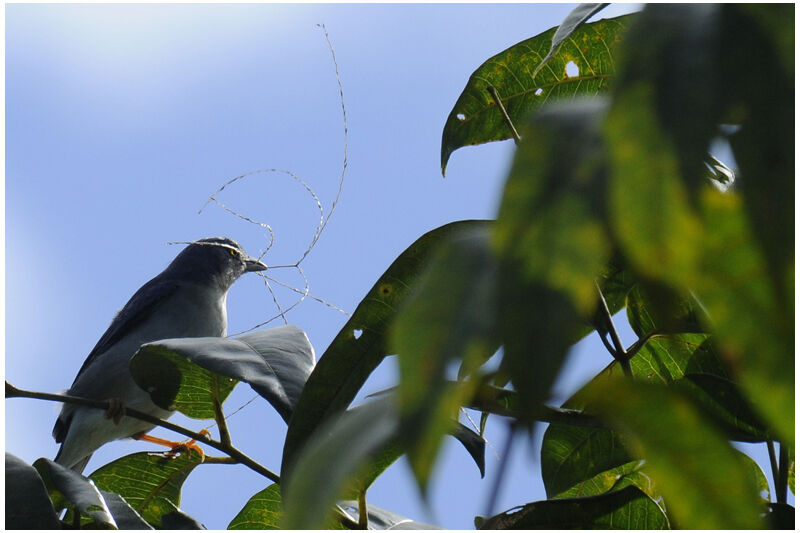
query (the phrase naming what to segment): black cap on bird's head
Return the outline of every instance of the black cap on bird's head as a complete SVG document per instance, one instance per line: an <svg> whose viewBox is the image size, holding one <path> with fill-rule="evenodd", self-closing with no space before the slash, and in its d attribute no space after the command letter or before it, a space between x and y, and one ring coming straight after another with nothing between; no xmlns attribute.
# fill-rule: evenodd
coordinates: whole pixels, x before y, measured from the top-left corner
<svg viewBox="0 0 800 533"><path fill-rule="evenodd" d="M227 290L243 273L267 270L267 266L256 259L248 255L240 245L231 239L223 237L211 237L192 242L174 259L167 269L174 274L179 273L182 279L192 279L198 282L216 282Z"/></svg>

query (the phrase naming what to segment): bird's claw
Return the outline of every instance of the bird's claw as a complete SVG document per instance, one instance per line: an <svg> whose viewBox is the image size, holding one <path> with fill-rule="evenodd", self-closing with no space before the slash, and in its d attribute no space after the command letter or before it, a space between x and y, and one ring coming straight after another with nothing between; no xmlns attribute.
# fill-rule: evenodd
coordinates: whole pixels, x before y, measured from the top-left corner
<svg viewBox="0 0 800 533"><path fill-rule="evenodd" d="M113 420L114 424L117 425L119 424L121 419L125 413L125 408L123 400L120 398L108 398L109 406L105 413L105 418Z"/></svg>

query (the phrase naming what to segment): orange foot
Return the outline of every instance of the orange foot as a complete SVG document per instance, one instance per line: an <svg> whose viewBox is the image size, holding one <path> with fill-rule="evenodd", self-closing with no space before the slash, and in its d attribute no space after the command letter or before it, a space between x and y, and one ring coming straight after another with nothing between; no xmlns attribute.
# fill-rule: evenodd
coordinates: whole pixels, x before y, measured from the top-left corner
<svg viewBox="0 0 800 533"><path fill-rule="evenodd" d="M204 459L205 455L201 447L197 444L195 439L182 442L168 440L145 434L133 435L133 439L149 442L168 447L170 450L165 454L171 458L180 453L187 453L191 454L192 451L196 452L200 455L201 461ZM199 432L203 435L210 437L210 433L204 429Z"/></svg>

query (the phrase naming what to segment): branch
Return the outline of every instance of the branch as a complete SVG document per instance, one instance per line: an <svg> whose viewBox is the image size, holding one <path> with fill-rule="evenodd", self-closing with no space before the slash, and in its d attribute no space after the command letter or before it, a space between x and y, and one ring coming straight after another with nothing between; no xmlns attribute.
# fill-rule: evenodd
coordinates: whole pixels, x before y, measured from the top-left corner
<svg viewBox="0 0 800 533"><path fill-rule="evenodd" d="M123 415L142 420L151 424L165 428L200 442L225 453L239 462L276 483L280 482L279 476L246 455L234 447L214 440L204 435L137 410L123 406ZM11 398L20 397L68 403L105 410L109 410L110 402L106 400L97 400L73 396L47 393L18 389L6 381L5 398Z"/></svg>

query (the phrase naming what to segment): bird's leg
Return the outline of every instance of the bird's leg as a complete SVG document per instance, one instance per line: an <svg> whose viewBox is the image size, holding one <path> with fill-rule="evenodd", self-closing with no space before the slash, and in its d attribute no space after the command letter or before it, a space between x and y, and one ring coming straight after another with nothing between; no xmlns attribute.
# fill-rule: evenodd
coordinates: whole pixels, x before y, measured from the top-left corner
<svg viewBox="0 0 800 533"><path fill-rule="evenodd" d="M105 414L105 418L113 420L114 424L118 425L122 417L125 413L124 402L119 398L108 398L109 406Z"/></svg>
<svg viewBox="0 0 800 533"><path fill-rule="evenodd" d="M144 433L140 433L132 436L132 438L164 446L165 446L171 449L165 455L172 456L184 452L190 453L194 451L200 455L201 459L205 457L204 452L200 446L196 444L196 440L192 439L184 442L173 441L152 436ZM210 436L210 433L204 429L199 432L206 436Z"/></svg>

